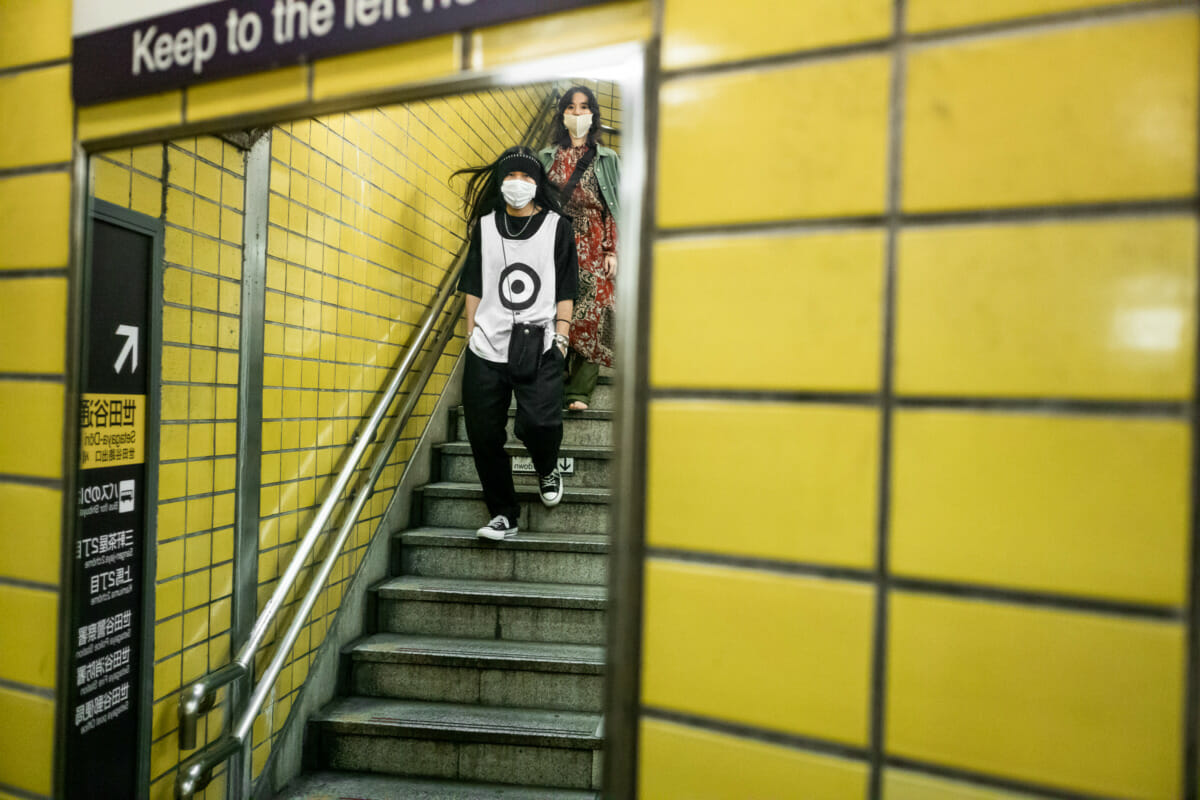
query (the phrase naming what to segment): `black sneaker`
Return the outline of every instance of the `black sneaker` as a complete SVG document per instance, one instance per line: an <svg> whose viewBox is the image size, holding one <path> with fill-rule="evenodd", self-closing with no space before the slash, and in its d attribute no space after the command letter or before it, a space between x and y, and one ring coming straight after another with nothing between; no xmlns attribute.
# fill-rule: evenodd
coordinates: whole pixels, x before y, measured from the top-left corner
<svg viewBox="0 0 1200 800"><path fill-rule="evenodd" d="M518 526L514 523L510 523L509 519L503 515L497 515L485 526L477 529L477 537L495 540L502 540L516 535L518 531Z"/></svg>
<svg viewBox="0 0 1200 800"><path fill-rule="evenodd" d="M553 507L559 504L562 498L564 490L563 485L563 479L560 471L556 469L545 476L539 476L539 493L542 503L547 507Z"/></svg>

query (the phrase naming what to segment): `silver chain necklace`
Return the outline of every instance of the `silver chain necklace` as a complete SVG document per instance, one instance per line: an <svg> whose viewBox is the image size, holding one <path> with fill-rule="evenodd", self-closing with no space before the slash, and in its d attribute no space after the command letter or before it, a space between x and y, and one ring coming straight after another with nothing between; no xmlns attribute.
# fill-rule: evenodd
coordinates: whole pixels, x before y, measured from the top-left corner
<svg viewBox="0 0 1200 800"><path fill-rule="evenodd" d="M535 214L532 214L527 217L525 222L519 231L514 234L508 221L510 215L505 211L504 216L505 229L509 238L514 238L521 235L530 223Z"/></svg>

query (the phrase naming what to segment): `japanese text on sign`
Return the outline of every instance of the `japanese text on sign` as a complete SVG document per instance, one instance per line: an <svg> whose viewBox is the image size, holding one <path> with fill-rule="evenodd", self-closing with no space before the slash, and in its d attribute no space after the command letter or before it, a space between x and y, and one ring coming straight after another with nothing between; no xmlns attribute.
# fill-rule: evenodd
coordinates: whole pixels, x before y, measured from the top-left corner
<svg viewBox="0 0 1200 800"><path fill-rule="evenodd" d="M142 395L83 394L80 403L81 451L79 464L84 469L144 463L144 422L146 397Z"/></svg>

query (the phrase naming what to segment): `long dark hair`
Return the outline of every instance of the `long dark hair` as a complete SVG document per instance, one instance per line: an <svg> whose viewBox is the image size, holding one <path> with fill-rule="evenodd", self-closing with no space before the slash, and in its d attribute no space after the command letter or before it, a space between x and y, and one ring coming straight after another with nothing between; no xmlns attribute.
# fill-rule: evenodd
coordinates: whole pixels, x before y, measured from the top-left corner
<svg viewBox="0 0 1200 800"><path fill-rule="evenodd" d="M535 178L538 187L533 202L543 208L547 208L565 216L559 197L559 191L550 183L537 155L531 148L519 145L505 151L494 161L483 166L463 168L453 173L452 178L461 175L468 175L463 207L469 226L493 210L503 211L506 205L500 190L504 177L499 174L499 165L507 157L513 155L528 156L538 165L525 173Z"/></svg>
<svg viewBox="0 0 1200 800"><path fill-rule="evenodd" d="M572 146L571 135L567 132L563 119L563 114L577 92L585 95L592 115L592 121L587 136L587 142L589 146L596 146L599 140L600 128L602 123L601 112L594 93L589 87L578 85L572 87L562 94L558 102L557 115L554 128L555 132L554 143L559 146L568 148Z"/></svg>

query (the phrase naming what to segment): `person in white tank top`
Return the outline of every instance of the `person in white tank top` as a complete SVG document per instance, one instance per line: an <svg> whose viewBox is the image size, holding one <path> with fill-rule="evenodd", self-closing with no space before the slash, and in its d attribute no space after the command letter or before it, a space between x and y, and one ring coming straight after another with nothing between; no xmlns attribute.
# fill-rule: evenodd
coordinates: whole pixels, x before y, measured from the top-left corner
<svg viewBox="0 0 1200 800"><path fill-rule="evenodd" d="M564 361L578 278L578 261L572 224L562 212L556 192L533 150L516 146L505 151L493 164L454 173L470 175L464 200L472 238L457 288L466 295L467 348L463 388L463 406L468 437L491 520L477 531L478 537L499 540L517 535L520 508L505 447L509 403L515 393L517 404L514 431L526 448L538 473L539 497L548 508L559 504L564 492L563 479L556 467L561 440ZM540 327L541 353L534 375L526 380L515 377L508 364L510 338L516 322Z"/></svg>

